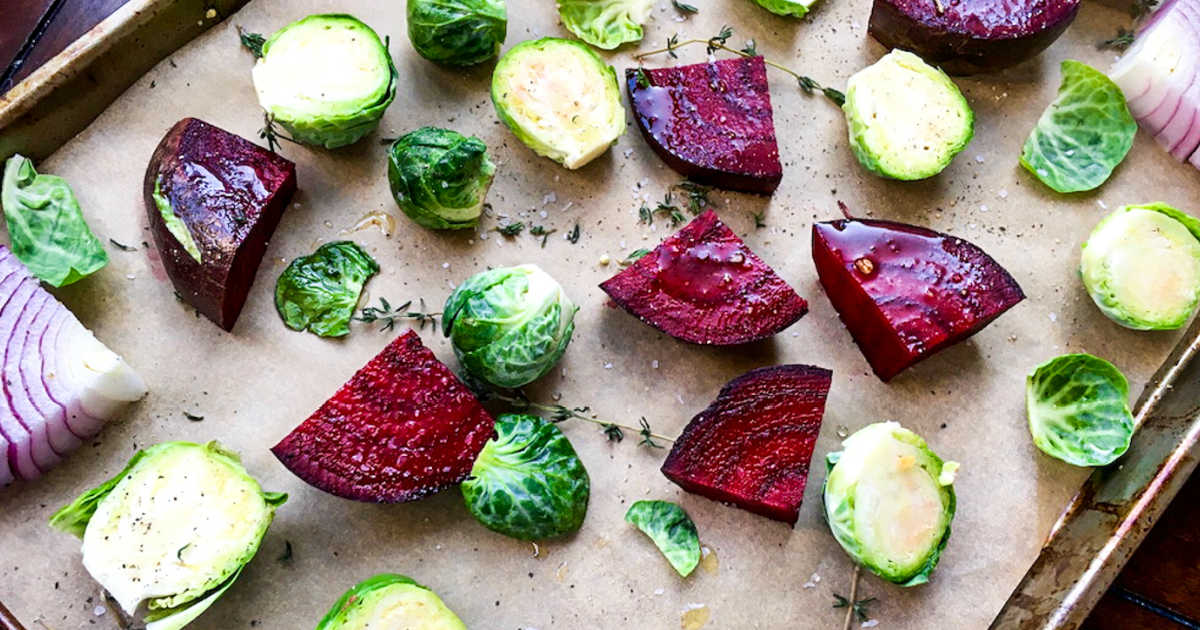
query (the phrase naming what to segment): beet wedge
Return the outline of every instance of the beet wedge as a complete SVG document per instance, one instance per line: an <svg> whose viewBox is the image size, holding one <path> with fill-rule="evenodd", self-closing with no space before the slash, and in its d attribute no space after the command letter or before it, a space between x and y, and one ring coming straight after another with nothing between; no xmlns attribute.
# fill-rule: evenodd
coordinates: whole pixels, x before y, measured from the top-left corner
<svg viewBox="0 0 1200 630"><path fill-rule="evenodd" d="M779 186L782 176L764 60L757 56L660 69L631 68L626 70L627 89L638 126L646 140L663 161L680 174L696 182L731 190L770 194Z"/></svg>
<svg viewBox="0 0 1200 630"><path fill-rule="evenodd" d="M271 450L286 467L308 484L334 495L360 501L384 503L404 502L419 499L465 479L484 444L492 436L494 421L470 390L423 345L417 333L410 331L395 340L350 379L331 399L275 446Z"/></svg>
<svg viewBox="0 0 1200 630"><path fill-rule="evenodd" d="M783 365L752 370L725 385L714 402L691 421L676 441L661 470L666 477L687 491L718 501L730 503L745 510L794 525L798 517L814 448L820 429L832 375L828 369L804 365Z"/></svg>
<svg viewBox="0 0 1200 630"><path fill-rule="evenodd" d="M651 252L599 286L619 305L648 324L677 339L698 344L725 346L747 343L767 338L790 326L807 312L808 304L709 209Z"/></svg>
<svg viewBox="0 0 1200 630"><path fill-rule="evenodd" d="M924 358L973 335L1025 297L1019 285L1005 269L975 245L961 239L921 227L888 221L844 219L814 224L812 245L814 262L824 290L876 374L885 382Z"/></svg>
<svg viewBox="0 0 1200 630"><path fill-rule="evenodd" d="M193 117L180 121L166 134L152 156L145 175L143 194L151 231L166 270L180 298L227 331L232 330L241 311L269 241L296 186L295 164L248 141Z"/></svg>

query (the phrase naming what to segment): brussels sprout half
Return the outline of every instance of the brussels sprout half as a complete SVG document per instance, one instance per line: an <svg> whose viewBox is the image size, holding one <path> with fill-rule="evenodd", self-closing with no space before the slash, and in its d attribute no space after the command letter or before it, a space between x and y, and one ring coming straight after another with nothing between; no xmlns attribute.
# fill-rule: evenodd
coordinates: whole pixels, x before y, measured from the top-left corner
<svg viewBox="0 0 1200 630"><path fill-rule="evenodd" d="M1123 206L1100 221L1083 244L1080 269L1082 280L1092 299L1106 317L1125 327L1138 330L1167 330L1180 328L1190 319L1200 300L1200 221L1163 203Z"/></svg>
<svg viewBox="0 0 1200 630"><path fill-rule="evenodd" d="M848 123L851 147L858 161L868 170L884 177L902 180L920 180L940 173L973 137L974 123L973 113L962 94L946 74L910 52L894 50L872 65L858 72L849 79L843 107Z"/></svg>
<svg viewBox="0 0 1200 630"><path fill-rule="evenodd" d="M921 437L892 421L866 426L843 441L843 451L827 455L828 473L823 494L826 517L835 539L854 560L884 579L906 587L927 582L948 540L955 509L955 496L952 485L959 465L955 462L945 462L932 452Z"/></svg>
<svg viewBox="0 0 1200 630"><path fill-rule="evenodd" d="M450 338L458 360L470 374L498 387L513 388L524 386L548 372L564 353L574 331L573 318L578 308L564 293L561 286L548 274L535 265L527 264L514 267L493 269L476 274L458 286L448 298L443 311L443 333Z"/></svg>
<svg viewBox="0 0 1200 630"><path fill-rule="evenodd" d="M397 574L379 574L363 581L348 590L334 605L317 626L315 630L380 630L397 629L442 630L467 630L467 626L444 603L434 592L406 576Z"/></svg>
<svg viewBox="0 0 1200 630"><path fill-rule="evenodd" d="M818 0L754 0L759 6L777 15L798 18L804 17L812 8L816 4Z"/></svg>
<svg viewBox="0 0 1200 630"><path fill-rule="evenodd" d="M604 49L613 49L624 43L639 41L643 36L643 24L648 18L653 5L653 0L557 0L558 12L563 25L572 33L589 44Z"/></svg>
<svg viewBox="0 0 1200 630"><path fill-rule="evenodd" d="M476 137L467 138L452 130L425 127L402 136L393 143L389 152L388 179L396 203L407 216L420 225L432 229L462 229L475 227L482 212L485 197L494 177L495 166L488 157L486 144Z"/></svg>
<svg viewBox="0 0 1200 630"><path fill-rule="evenodd" d="M1128 403L1128 383L1123 374L1108 361L1086 354L1070 354L1057 357L1038 366L1027 378L1026 397L1029 427L1035 445L1045 453L1073 465L1084 467L1108 465L1124 454L1130 445L1135 426Z"/></svg>
<svg viewBox="0 0 1200 630"><path fill-rule="evenodd" d="M415 50L423 57L431 61L454 66L469 66L483 62L497 55L506 36L507 22L506 6L503 0L407 0L408 35Z"/></svg>
<svg viewBox="0 0 1200 630"><path fill-rule="evenodd" d="M148 602L147 630L178 630L194 620L230 587L246 564L254 557L278 506L286 502L287 494L265 493L241 465L237 455L212 442L205 445L170 441L136 453L122 472L53 514L50 525L83 538L83 564L94 579L110 593L126 613L133 615L143 601Z"/></svg>
<svg viewBox="0 0 1200 630"><path fill-rule="evenodd" d="M499 117L522 142L536 153L554 160L569 169L579 169L613 145L625 129L625 110L620 101L620 94L615 71L583 43L557 38L543 38L520 43L508 51L497 64L492 77L491 96Z"/></svg>
<svg viewBox="0 0 1200 630"><path fill-rule="evenodd" d="M397 73L389 52L374 30L354 17L342 14L320 14L306 17L283 28L270 37L262 46L262 56L253 69L253 80L260 104L296 141L332 149L352 144L374 130L396 94Z"/></svg>

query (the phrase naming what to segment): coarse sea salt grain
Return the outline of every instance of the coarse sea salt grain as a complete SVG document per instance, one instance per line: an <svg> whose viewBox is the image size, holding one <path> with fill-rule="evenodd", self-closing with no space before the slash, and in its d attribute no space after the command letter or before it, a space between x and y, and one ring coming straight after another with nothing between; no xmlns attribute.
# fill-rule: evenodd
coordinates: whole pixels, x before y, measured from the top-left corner
<svg viewBox="0 0 1200 630"><path fill-rule="evenodd" d="M1057 314L1052 312L1050 312L1048 317L1051 322L1056 322L1057 320Z"/></svg>
<svg viewBox="0 0 1200 630"><path fill-rule="evenodd" d="M652 368L657 369L660 367L660 362L657 360L652 360L651 363Z"/></svg>
<svg viewBox="0 0 1200 630"><path fill-rule="evenodd" d="M862 628L871 628L875 627L879 625L879 621L875 619L870 619L863 622L861 625Z"/></svg>

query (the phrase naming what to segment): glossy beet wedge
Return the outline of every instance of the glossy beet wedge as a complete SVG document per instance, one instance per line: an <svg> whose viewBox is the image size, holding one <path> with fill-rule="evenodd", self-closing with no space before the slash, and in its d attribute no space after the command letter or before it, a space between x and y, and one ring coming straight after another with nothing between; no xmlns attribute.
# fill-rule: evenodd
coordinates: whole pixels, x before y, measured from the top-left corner
<svg viewBox="0 0 1200 630"><path fill-rule="evenodd" d="M823 288L876 374L885 382L913 364L972 335L1026 297L1012 276L985 252L967 241L928 229L890 221L843 219L813 225L813 259Z"/></svg>
<svg viewBox="0 0 1200 630"><path fill-rule="evenodd" d="M199 119L187 118L176 124L160 142L148 165L144 181L144 200L153 238L178 296L227 331L232 329L242 309L268 243L297 184L293 162Z"/></svg>
<svg viewBox="0 0 1200 630"><path fill-rule="evenodd" d="M868 28L870 34L886 47L911 51L949 74L966 75L1003 69L1035 56L1055 41L1072 22L1080 6L1080 0L874 0Z"/></svg>
<svg viewBox="0 0 1200 630"><path fill-rule="evenodd" d="M802 501L812 455L820 429L832 375L828 369L804 365L783 365L752 370L725 385L714 402L691 421L677 440L662 467L664 475L687 491L718 501L730 503L745 510L794 525Z"/></svg>
<svg viewBox="0 0 1200 630"><path fill-rule="evenodd" d="M331 399L275 446L271 450L288 469L312 486L337 496L367 502L404 502L418 499L466 479L477 456L493 433L494 421L470 390L422 344L417 333L410 331L395 340L350 379Z"/></svg>
<svg viewBox="0 0 1200 630"><path fill-rule="evenodd" d="M631 68L626 70L627 89L638 126L649 145L671 168L693 181L726 189L768 194L778 188L782 175L764 60L757 56L660 69Z"/></svg>
<svg viewBox="0 0 1200 630"><path fill-rule="evenodd" d="M709 209L622 272L599 285L615 303L652 326L675 338L698 344L726 346L752 342L770 337L792 324L807 312L807 303Z"/></svg>

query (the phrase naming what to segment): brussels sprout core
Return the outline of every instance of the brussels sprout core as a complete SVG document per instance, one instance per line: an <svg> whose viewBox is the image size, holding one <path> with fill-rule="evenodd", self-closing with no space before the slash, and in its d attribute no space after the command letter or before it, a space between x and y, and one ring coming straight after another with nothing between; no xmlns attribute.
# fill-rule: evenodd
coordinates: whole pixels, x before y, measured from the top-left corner
<svg viewBox="0 0 1200 630"><path fill-rule="evenodd" d="M493 269L474 275L457 287L447 300L443 313L443 333L450 338L458 359L470 374L498 387L515 388L528 384L548 372L565 351L574 330L573 318L577 308L551 276L535 265L527 264L514 267Z"/></svg>
<svg viewBox="0 0 1200 630"><path fill-rule="evenodd" d="M625 130L625 110L621 103L615 71L583 43L550 37L521 43L509 50L498 62L493 75L491 94L498 115L519 139L538 154L548 157L571 169L582 167L608 149Z"/></svg>
<svg viewBox="0 0 1200 630"><path fill-rule="evenodd" d="M1137 330L1160 330L1181 328L1190 318L1200 298L1200 221L1164 204L1156 203L1137 206L1125 206L1102 220L1093 231L1083 246L1081 261L1081 277L1092 299L1106 316L1120 325Z"/></svg>
<svg viewBox="0 0 1200 630"><path fill-rule="evenodd" d="M844 110L848 122L851 146L856 157L865 168L884 177L903 180L919 180L939 174L973 137L973 113L958 88L942 71L927 64L914 54L900 50L895 50L853 76L848 80Z"/></svg>
<svg viewBox="0 0 1200 630"><path fill-rule="evenodd" d="M959 465L954 462L943 462L919 436L893 422L871 424L843 441L844 450L827 457L831 466L824 491L826 515L834 536L850 556L880 577L905 586L921 584L928 580L948 539L955 506L952 484Z"/></svg>
<svg viewBox="0 0 1200 630"><path fill-rule="evenodd" d="M403 212L418 224L431 229L461 229L475 227L482 212L485 198L495 172L495 166L488 157L486 144L476 137L466 138L455 131L426 127L409 133L396 140L389 152L388 178L395 201Z"/></svg>
<svg viewBox="0 0 1200 630"><path fill-rule="evenodd" d="M264 43L261 57L253 70L253 79L261 106L296 140L303 143L334 148L352 144L375 129L386 108L394 100L397 74L387 49L373 29L352 16L336 14L312 15L283 28Z"/></svg>

